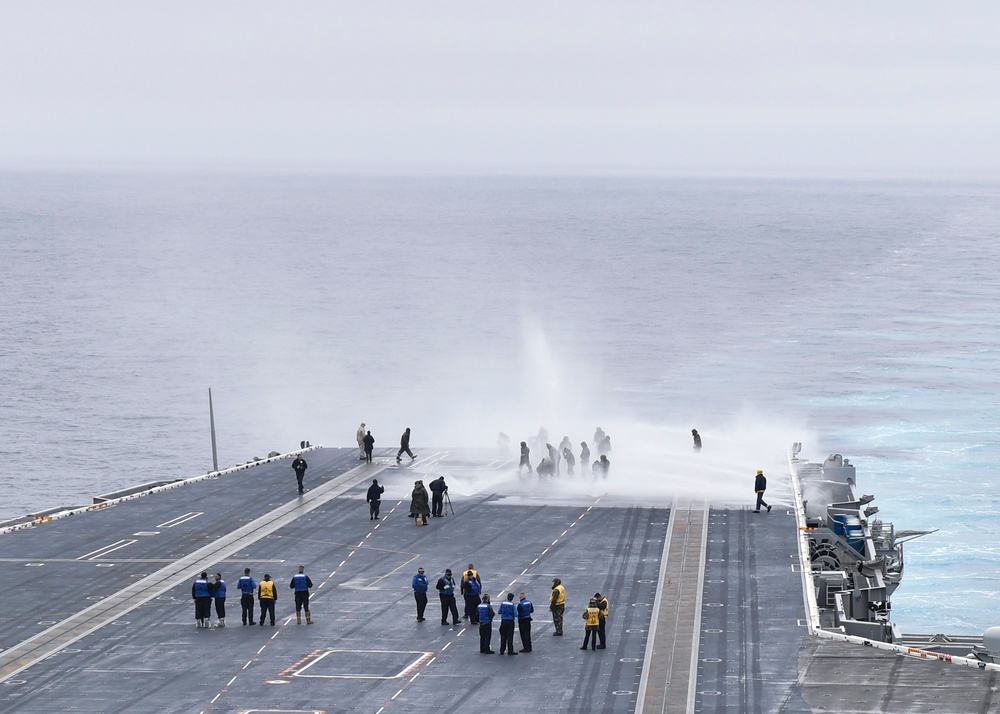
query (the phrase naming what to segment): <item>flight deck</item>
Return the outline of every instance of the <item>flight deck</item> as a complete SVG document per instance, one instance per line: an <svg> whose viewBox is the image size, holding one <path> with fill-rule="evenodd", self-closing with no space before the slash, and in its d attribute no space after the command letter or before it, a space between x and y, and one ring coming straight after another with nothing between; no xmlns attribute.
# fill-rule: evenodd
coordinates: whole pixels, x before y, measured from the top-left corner
<svg viewBox="0 0 1000 714"><path fill-rule="evenodd" d="M393 452L377 450L374 464L359 463L356 449L307 449L306 494L297 495L290 454L238 471L138 492L99 507L5 531L0 569L9 593L0 619L0 710L6 712L454 712L481 711L624 712L930 711L928 702L942 702L937 711L1000 711L992 701L996 674L914 660L809 636L796 550L797 524L791 504L758 515L745 508L711 508L699 503L629 505L601 495L600 483L569 487L516 474L516 462L467 451L427 450L397 465ZM443 624L433 583L449 567L457 578L473 562L495 604L508 592L525 592L535 606L532 652L512 656L480 655L477 626ZM277 584L276 626L242 626L235 582L247 566L258 581L267 572ZM222 573L228 584L226 628L197 629L190 586L201 571ZM444 516L419 527L407 515L414 481L441 477L450 485ZM610 599L606 650L582 651L586 602L598 590ZM296 624L290 579L301 563L314 584L310 601L314 625ZM547 604L553 577L566 586L565 636L555 637ZM421 566L431 582L425 622L417 622L410 580ZM370 520L364 493L374 477L385 487L380 520ZM493 648L499 650L498 619L493 628ZM957 701L969 702L969 708L946 708Z"/></svg>

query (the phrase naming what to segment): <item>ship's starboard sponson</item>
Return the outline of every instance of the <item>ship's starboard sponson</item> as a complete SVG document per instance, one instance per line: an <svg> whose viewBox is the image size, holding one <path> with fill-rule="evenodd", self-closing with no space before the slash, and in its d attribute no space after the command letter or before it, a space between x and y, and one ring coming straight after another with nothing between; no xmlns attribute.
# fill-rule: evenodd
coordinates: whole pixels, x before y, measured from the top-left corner
<svg viewBox="0 0 1000 714"><path fill-rule="evenodd" d="M901 641L901 634L890 619L892 595L902 580L904 563L903 542L932 531L896 531L893 524L874 517L879 511L872 503L874 496L861 493L857 488L855 467L839 454L832 454L821 464L800 461L797 457L800 446L795 444L791 464L801 490L804 531L807 537L811 581L819 618L819 627L878 642L892 643Z"/></svg>

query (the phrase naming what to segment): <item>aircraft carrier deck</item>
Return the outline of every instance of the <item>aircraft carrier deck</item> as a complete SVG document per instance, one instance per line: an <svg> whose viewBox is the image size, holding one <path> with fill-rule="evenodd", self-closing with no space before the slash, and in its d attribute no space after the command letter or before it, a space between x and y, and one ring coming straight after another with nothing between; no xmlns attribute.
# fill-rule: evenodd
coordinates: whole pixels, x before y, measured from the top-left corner
<svg viewBox="0 0 1000 714"><path fill-rule="evenodd" d="M919 659L808 634L795 509L787 503L766 514L694 504L627 504L583 491L570 495L532 477L518 483L513 462L464 451L422 451L414 463L379 449L375 464L359 464L356 449L308 449L305 495L298 495L288 455L208 478L159 485L87 508L70 506L3 524L1 569L8 593L0 618L0 711L7 712L643 712L998 712L996 672ZM535 605L532 652L513 657L479 655L477 627L441 625L433 583L449 567L457 578L472 561L495 604L507 592L526 592ZM278 585L277 626L241 626L236 579L250 566L256 579L269 572ZM190 586L200 571L222 572L229 586L226 628L196 628ZM454 511L419 528L407 516L412 482L446 476ZM581 651L584 607L597 590L611 600L607 650ZM314 584L310 603L315 625L297 625L288 581L302 563ZM560 577L567 590L565 637L554 637L547 601L553 577ZM426 621L417 623L410 581L417 567L424 567L431 585ZM364 494L373 477L385 486L381 520L370 521Z"/></svg>

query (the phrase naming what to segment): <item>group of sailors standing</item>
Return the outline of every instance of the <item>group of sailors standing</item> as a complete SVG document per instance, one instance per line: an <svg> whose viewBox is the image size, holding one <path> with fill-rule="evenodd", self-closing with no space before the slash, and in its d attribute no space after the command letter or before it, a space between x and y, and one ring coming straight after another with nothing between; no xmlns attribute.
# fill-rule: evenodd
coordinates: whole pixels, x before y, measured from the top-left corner
<svg viewBox="0 0 1000 714"><path fill-rule="evenodd" d="M264 625L269 616L270 625L275 626L275 605L278 595L276 585L269 574L265 574L262 581L258 582L252 577L250 568L245 568L243 576L238 579L236 586L241 594L242 625L257 625L254 615L255 594L260 608L260 626ZM217 627L225 627L227 586L220 573L215 573L214 580L209 581L207 572L202 572L192 585L192 596L195 606L195 614L198 628L211 628L211 609L214 601L217 618ZM290 579L289 588L294 590L297 624L302 624L302 613L304 609L306 623L310 625L314 624L309 607L309 591L314 585L301 564L296 574Z"/></svg>
<svg viewBox="0 0 1000 714"><path fill-rule="evenodd" d="M573 445L568 436L564 436L557 447L548 442L548 433L543 426L533 441L534 445L545 454L537 466L533 468L530 459L530 448L527 441L520 441L520 461L518 467L518 476L522 475L522 470L526 467L529 474L536 472L539 478L560 476L564 464L566 476L574 476L577 460L574 454ZM581 442L579 461L583 468L591 464L591 473L594 479L607 479L610 467L608 456L611 452L611 438L599 426L595 431L593 443L599 458L590 464L591 451L587 442Z"/></svg>
<svg viewBox="0 0 1000 714"><path fill-rule="evenodd" d="M480 654L496 654L491 647L493 619L499 616L500 654L514 655L532 652L532 625L534 606L523 591L518 594L508 592L495 611L489 594L483 593L482 579L473 564L469 563L457 584L450 569L445 569L435 584L441 607L441 625L448 626L450 617L453 625L459 625L460 621L456 600L456 591L464 600L464 617L467 625L478 625ZM582 616L585 621L585 637L582 649L606 649L605 623L610 612L610 604L606 597L596 592ZM560 578L553 578L548 607L553 616L553 636L563 636L563 618L566 600L566 590ZM428 599L427 594L431 584L421 566L411 580L416 607L416 622L423 622ZM515 652L514 638L515 622L522 646Z"/></svg>

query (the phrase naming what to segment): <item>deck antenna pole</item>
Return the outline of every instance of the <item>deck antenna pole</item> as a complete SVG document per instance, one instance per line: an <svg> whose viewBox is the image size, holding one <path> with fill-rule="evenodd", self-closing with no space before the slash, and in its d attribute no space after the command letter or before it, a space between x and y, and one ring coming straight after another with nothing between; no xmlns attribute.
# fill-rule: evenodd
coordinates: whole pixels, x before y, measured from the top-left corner
<svg viewBox="0 0 1000 714"><path fill-rule="evenodd" d="M212 399L211 388L209 388L210 425L211 429L212 454L213 456L213 471L218 473L218 464L216 438L216 435L214 419L214 413Z"/></svg>

